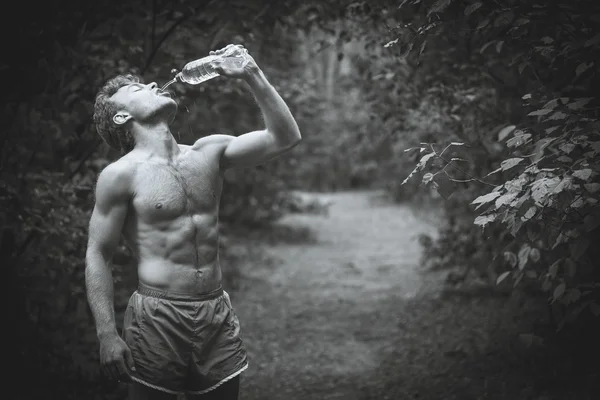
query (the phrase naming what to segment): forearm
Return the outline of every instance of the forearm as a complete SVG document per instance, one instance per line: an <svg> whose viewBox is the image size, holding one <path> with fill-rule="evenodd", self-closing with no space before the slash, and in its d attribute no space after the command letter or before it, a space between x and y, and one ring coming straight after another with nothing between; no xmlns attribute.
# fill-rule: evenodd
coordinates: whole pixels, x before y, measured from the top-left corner
<svg viewBox="0 0 600 400"><path fill-rule="evenodd" d="M117 335L114 311L114 298L112 273L104 257L91 250L86 257L86 264L85 277L88 302L95 320L97 334L99 338L104 336Z"/></svg>
<svg viewBox="0 0 600 400"><path fill-rule="evenodd" d="M274 137L275 141L283 147L296 145L300 140L301 136L298 126L287 105L272 85L268 81L259 68L245 79L250 88L263 115L265 121L266 129Z"/></svg>

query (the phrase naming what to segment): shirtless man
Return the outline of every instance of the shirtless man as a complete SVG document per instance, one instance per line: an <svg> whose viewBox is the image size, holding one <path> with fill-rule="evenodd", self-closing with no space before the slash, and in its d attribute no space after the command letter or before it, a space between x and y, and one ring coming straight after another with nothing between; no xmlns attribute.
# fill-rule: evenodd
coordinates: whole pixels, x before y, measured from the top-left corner
<svg viewBox="0 0 600 400"><path fill-rule="evenodd" d="M107 82L96 98L94 118L99 133L110 146L121 150L125 155L105 168L97 180L95 205L90 221L85 273L88 299L94 317L100 345L100 362L105 372L114 379L130 382L130 399L175 399L178 394L185 393L188 399L238 399L239 374L248 367L246 353L239 335L239 323L227 294L222 288L222 276L218 251L218 213L224 171L230 168L257 166L293 148L302 139L298 127L286 104L266 78L251 56L244 68L227 68L218 65L217 70L223 76L242 79L248 84L264 117L266 128L236 136L216 134L201 138L191 146L177 144L168 127L174 116L178 104L153 83L143 85L134 76L119 76ZM130 298L125 315L122 337L116 331L113 302L113 285L110 262L121 235L137 258L139 286ZM210 54L221 54L232 45Z"/></svg>

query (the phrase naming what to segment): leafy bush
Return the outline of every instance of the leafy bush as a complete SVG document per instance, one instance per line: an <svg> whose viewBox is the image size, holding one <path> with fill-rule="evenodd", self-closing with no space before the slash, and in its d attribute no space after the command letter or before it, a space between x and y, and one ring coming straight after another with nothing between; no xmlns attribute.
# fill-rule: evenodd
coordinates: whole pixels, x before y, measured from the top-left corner
<svg viewBox="0 0 600 400"><path fill-rule="evenodd" d="M400 43L409 50L420 48L419 57L429 43L430 57L449 61L448 68L474 72L476 78L471 77L462 82L436 82L437 93L453 105L447 111L461 125L452 131L457 138L455 142L436 147L436 141L419 145L420 158L412 176L418 176L423 184L434 185L445 198L458 188L462 190L461 197L449 202L450 222L431 254L438 257L437 264L470 263L489 270L489 259L497 260L492 274L499 284L511 276L515 286L524 280L533 280L547 293L559 317L559 328L585 310L600 316L598 299L599 271L594 261L598 259L598 250L592 245L597 239L600 225L598 164L600 149L598 101L592 88L597 87L599 77L594 67L600 48L599 7L590 1L576 6L565 1L556 3L503 1L490 3L441 0L423 8L419 1L404 1L418 16ZM457 101L457 94L461 94L472 103L465 114L464 101ZM461 45L452 47L451 55L442 45L450 40ZM513 107L517 93L522 100L521 111ZM475 225L466 225L456 220L473 217ZM493 123L494 129L482 130L482 123ZM466 199L475 209L465 210ZM458 54L467 54L465 62L457 58ZM472 108L483 110L479 116ZM452 209L460 204L460 211Z"/></svg>

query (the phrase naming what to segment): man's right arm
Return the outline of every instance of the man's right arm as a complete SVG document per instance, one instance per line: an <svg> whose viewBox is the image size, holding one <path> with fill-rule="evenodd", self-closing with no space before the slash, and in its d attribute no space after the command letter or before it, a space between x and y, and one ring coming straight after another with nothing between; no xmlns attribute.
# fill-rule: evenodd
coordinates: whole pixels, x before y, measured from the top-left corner
<svg viewBox="0 0 600 400"><path fill-rule="evenodd" d="M131 193L131 185L130 172L125 166L114 163L105 168L100 174L96 188L96 200L89 225L89 233L86 260L85 278L88 301L95 321L97 334L100 341L101 361L104 367L109 369L107 373L115 378L124 374L122 362L129 358L128 350L120 340L116 328L114 311L113 281L110 263L118 245L124 223L128 210Z"/></svg>

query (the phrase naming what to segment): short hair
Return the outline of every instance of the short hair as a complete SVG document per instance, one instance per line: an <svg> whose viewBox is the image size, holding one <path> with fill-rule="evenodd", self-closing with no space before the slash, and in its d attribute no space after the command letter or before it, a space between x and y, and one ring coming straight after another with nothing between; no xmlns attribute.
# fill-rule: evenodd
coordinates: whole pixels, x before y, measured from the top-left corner
<svg viewBox="0 0 600 400"><path fill-rule="evenodd" d="M133 83L138 83L143 82L139 76L131 74L117 76L108 80L100 90L97 95L95 101L93 118L97 131L103 140L112 148L121 152L121 154L125 154L132 150L135 144L133 136L125 127L116 124L113 119L114 115L118 112L118 108L111 98L120 88Z"/></svg>

